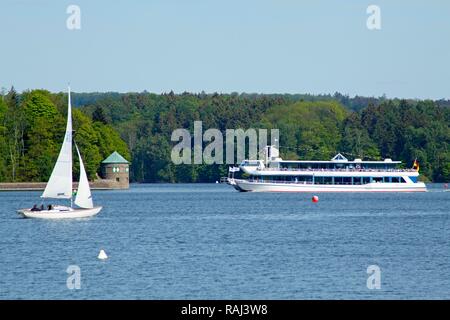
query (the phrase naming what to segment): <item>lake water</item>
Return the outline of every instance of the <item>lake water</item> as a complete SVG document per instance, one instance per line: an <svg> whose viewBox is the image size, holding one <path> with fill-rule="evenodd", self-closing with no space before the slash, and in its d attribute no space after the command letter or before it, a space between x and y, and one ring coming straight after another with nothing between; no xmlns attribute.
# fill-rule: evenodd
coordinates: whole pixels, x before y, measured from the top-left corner
<svg viewBox="0 0 450 320"><path fill-rule="evenodd" d="M105 207L98 216L90 219L70 221L49 221L18 218L15 209L29 206L39 201L40 192L0 192L0 299L322 299L385 299L389 298L450 299L450 192L442 192L443 185L430 185L429 193L361 193L319 194L320 203L311 203L311 194L293 193L239 193L227 185L209 184L154 184L150 185L133 185L129 191L93 191L95 203ZM78 265L81 271L81 290L68 290L66 283L69 275L66 271L69 265ZM381 289L368 290L367 285L368 265L377 265L381 271ZM110 258L104 262L96 259L100 249L104 249Z"/></svg>

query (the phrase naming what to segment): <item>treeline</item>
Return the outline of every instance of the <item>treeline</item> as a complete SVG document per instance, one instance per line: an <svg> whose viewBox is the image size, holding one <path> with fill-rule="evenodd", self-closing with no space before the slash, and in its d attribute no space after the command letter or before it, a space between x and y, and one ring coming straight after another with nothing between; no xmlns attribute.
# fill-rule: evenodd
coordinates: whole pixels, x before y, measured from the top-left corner
<svg viewBox="0 0 450 320"><path fill-rule="evenodd" d="M36 90L25 92L19 95L12 87L9 93L0 96L0 182L41 181L46 181L50 175L58 155L64 135L66 123L67 109L67 94L53 94L44 90ZM95 121L78 109L73 109L73 126L75 133L75 140L78 145L84 161L86 169L90 179L94 179L100 169L100 162L116 149L126 157L130 157L128 148L115 129L109 125L101 122ZM74 172L77 178L77 165Z"/></svg>
<svg viewBox="0 0 450 320"><path fill-rule="evenodd" d="M242 98L253 99L265 97L273 99L277 98L292 103L303 101L315 102L320 101L336 101L338 102L348 109L354 111L359 111L365 108L369 105L378 105L389 100L398 103L402 100L400 99L387 99L386 96L374 97L357 96L352 97L347 94L343 94L336 92L333 94L269 94L247 93L237 93L235 92L228 95L233 96L238 96ZM103 93L99 92L94 92L90 93L72 93L73 104L76 106L94 105L97 101L107 99L119 99L123 94L116 92L107 92ZM440 99L435 101L436 105L444 107L450 107L450 99ZM205 92L195 95L202 98L208 95ZM142 94L149 94L145 90ZM186 92L181 95L190 95ZM413 103L414 99L408 100Z"/></svg>
<svg viewBox="0 0 450 320"><path fill-rule="evenodd" d="M96 121L112 125L126 142L132 154L131 179L137 182L211 182L226 174L227 165L174 165L170 158L171 150L175 143L170 140L172 131L178 128L187 128L193 132L193 121L202 120L204 130L215 127L225 133L225 129L250 128L280 128L281 156L288 159L317 159L328 160L339 151L351 158L402 160L405 167L410 167L416 157L421 164L422 178L434 181L450 181L450 128L450 110L442 100L438 102L379 98L350 97L338 94L332 96L237 94L193 94L189 93L177 94L172 93L158 95L144 92L140 93L121 94L119 99L110 95L81 108Z"/></svg>

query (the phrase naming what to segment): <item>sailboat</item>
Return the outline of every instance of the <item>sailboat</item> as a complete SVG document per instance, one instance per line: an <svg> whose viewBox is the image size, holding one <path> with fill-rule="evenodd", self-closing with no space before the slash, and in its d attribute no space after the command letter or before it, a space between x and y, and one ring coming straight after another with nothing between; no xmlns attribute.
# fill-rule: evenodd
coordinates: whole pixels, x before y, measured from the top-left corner
<svg viewBox="0 0 450 320"><path fill-rule="evenodd" d="M73 142L72 135L72 117L70 87L68 89L68 107L67 122L64 140L57 160L45 189L40 198L61 199L70 199L71 202L70 207L61 205L49 206L41 209L35 206L32 208L16 210L18 214L26 218L60 219L71 218L82 218L94 216L100 212L103 207L94 207L88 180L82 159L77 145L75 144L80 166L80 173L78 189L73 202L72 176L72 146ZM74 208L73 204L77 205Z"/></svg>

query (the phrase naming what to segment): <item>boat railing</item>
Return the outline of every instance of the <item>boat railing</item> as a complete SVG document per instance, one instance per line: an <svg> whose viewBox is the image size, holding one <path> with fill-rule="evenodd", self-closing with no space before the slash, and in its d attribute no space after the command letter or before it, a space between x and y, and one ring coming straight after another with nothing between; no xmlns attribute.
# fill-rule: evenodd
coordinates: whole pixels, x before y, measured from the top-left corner
<svg viewBox="0 0 450 320"><path fill-rule="evenodd" d="M355 168L345 168L341 169L333 168L328 169L320 168L314 168L309 169L305 168L273 168L267 167L265 168L257 168L257 171L277 171L310 172L414 172L418 170L414 169L375 169Z"/></svg>
<svg viewBox="0 0 450 320"><path fill-rule="evenodd" d="M311 181L288 181L276 180L258 179L246 179L248 180L243 180L246 181L255 183L268 183L287 184L303 184L310 185L315 184Z"/></svg>
<svg viewBox="0 0 450 320"><path fill-rule="evenodd" d="M322 183L318 183L311 181L286 181L280 180L260 179L240 179L237 181L243 181L255 183L266 183L287 184L291 184L312 185L318 185L316 184L325 185L360 185L369 184L370 182L363 183L359 182L351 183L353 182L338 182L334 183L328 182ZM372 183L380 183L376 181L375 181Z"/></svg>

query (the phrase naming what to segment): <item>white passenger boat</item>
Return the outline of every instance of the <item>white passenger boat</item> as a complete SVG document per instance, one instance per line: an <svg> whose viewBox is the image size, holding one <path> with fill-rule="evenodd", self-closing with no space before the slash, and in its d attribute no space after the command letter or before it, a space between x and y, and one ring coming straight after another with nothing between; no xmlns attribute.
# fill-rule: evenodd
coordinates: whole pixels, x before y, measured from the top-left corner
<svg viewBox="0 0 450 320"><path fill-rule="evenodd" d="M349 160L339 153L329 161L287 161L280 158L278 149L273 146L267 146L265 152L264 160L245 160L240 164L239 169L242 173L242 178L236 178L234 174L235 169L229 170L234 173L225 180L236 189L243 192L251 191L258 192L423 192L427 191L425 183L419 181L418 165L416 161L413 169L405 169L397 168L402 162L389 159L382 161L364 161L360 159Z"/></svg>
<svg viewBox="0 0 450 320"><path fill-rule="evenodd" d="M75 143L80 166L80 173L78 189L76 194L75 201L72 201L73 194L72 185L72 123L70 89L69 87L68 96L68 110L66 130L64 139L57 161L41 198L64 199L70 200L71 204L70 207L58 205L54 206L50 205L46 207L43 206L17 210L18 214L26 218L58 219L77 218L84 218L93 216L100 212L103 207L94 207L88 180L82 159L78 148ZM77 206L73 208L73 202Z"/></svg>

